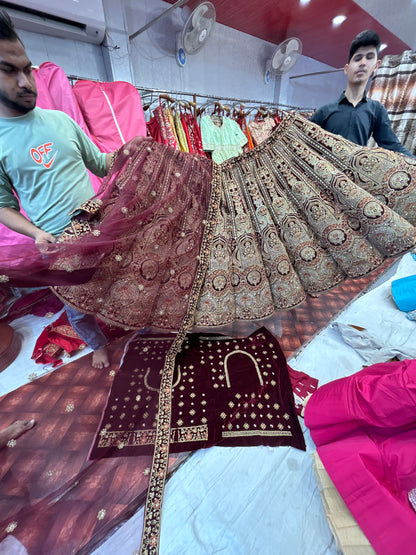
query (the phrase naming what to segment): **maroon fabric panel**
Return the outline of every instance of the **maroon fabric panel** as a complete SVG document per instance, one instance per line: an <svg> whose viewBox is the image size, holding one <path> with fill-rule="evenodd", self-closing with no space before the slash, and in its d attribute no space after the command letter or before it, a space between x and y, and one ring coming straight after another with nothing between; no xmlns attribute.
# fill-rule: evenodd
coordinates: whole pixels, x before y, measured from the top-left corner
<svg viewBox="0 0 416 555"><path fill-rule="evenodd" d="M284 445L305 449L302 432L295 411L294 402L286 360L277 341L264 327L247 338L235 339L226 337L190 335L176 359L172 404L170 452L187 451L219 445L225 446ZM91 454L90 458L135 455L152 452L156 430L156 419L161 369L172 338L168 336L136 337L130 344L121 368L115 379Z"/></svg>

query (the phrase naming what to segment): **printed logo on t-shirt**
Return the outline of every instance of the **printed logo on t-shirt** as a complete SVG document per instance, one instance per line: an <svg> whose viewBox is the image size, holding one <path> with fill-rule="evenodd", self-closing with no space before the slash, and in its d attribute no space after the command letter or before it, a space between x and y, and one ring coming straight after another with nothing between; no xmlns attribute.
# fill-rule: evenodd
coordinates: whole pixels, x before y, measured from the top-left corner
<svg viewBox="0 0 416 555"><path fill-rule="evenodd" d="M53 143L49 142L51 143L46 143L37 147L38 148L32 148L30 152L32 159L38 164L42 164L47 170L51 167L55 159L57 153L51 154L52 150Z"/></svg>

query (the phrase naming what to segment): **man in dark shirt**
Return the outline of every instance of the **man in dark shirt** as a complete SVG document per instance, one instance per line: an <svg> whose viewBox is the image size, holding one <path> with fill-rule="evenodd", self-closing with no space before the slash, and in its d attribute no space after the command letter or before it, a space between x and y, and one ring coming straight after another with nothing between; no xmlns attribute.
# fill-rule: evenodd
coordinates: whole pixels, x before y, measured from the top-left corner
<svg viewBox="0 0 416 555"><path fill-rule="evenodd" d="M348 62L343 69L347 77L347 88L336 101L320 107L310 119L326 130L339 135L359 145L366 146L371 135L380 147L413 156L399 141L391 127L390 121L385 107L377 101L367 98L365 91L370 77L379 66L378 53L380 45L380 38L376 32L368 30L359 34L351 43Z"/></svg>

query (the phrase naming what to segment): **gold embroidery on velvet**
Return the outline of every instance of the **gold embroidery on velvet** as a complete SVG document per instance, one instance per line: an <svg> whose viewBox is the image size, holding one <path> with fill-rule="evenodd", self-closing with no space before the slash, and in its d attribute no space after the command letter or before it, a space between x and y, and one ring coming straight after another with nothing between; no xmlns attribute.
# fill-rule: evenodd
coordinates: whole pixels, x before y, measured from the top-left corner
<svg viewBox="0 0 416 555"><path fill-rule="evenodd" d="M268 431L252 430L248 430L246 431L222 431L222 437L230 437L259 436L257 435L264 436L287 436L291 437L293 432L281 430L283 431L272 430Z"/></svg>
<svg viewBox="0 0 416 555"><path fill-rule="evenodd" d="M158 551L161 521L161 509L168 461L171 418L172 387L174 372L175 358L180 349L188 330L193 326L196 307L206 272L213 238L213 230L216 224L219 209L220 179L219 165L214 164L212 178L207 221L205 227L200 251L199 264L189 297L187 311L174 341L166 355L159 395L159 409L156 432L156 436L152 467L145 509L144 521L140 552L147 555L156 555Z"/></svg>
<svg viewBox="0 0 416 555"><path fill-rule="evenodd" d="M231 388L231 386L228 369L228 364L227 362L229 358L235 354L239 353L248 356L252 361L254 365L259 379L260 385L264 385L260 370L256 360L255 359L251 354L241 350L234 350L233 352L229 353L225 356L224 363L224 370L226 377L227 388Z"/></svg>

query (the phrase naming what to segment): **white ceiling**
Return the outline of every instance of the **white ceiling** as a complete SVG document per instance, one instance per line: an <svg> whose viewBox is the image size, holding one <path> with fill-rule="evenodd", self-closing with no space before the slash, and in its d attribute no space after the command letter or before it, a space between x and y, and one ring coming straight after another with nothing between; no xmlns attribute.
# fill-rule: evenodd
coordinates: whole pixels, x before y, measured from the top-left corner
<svg viewBox="0 0 416 555"><path fill-rule="evenodd" d="M416 0L354 0L356 4L368 12L373 17L404 42L410 45L413 50L416 50Z"/></svg>

